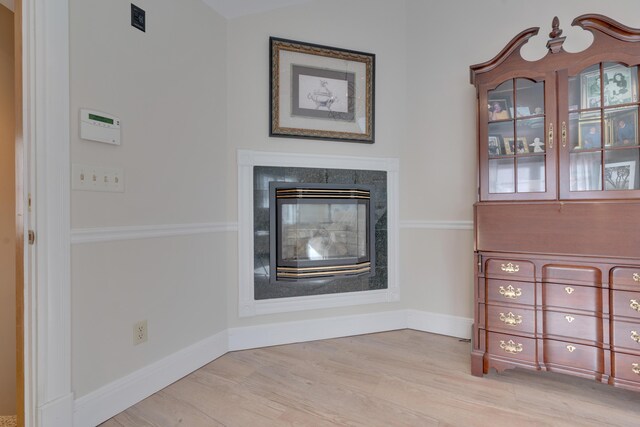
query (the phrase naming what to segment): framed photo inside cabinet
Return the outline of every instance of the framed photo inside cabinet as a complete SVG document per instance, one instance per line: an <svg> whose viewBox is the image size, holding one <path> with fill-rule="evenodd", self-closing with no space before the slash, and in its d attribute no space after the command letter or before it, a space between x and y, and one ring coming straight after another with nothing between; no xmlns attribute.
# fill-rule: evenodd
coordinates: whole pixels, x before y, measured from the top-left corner
<svg viewBox="0 0 640 427"><path fill-rule="evenodd" d="M608 106L626 104L637 102L638 98L637 92L638 90L637 71L636 67L630 67L620 64L614 64L608 63L603 66L602 73L602 79L599 69L580 74L581 81L582 109L601 107L601 95L604 102L604 106ZM601 94L601 88L604 83L604 87Z"/></svg>
<svg viewBox="0 0 640 427"><path fill-rule="evenodd" d="M503 147L503 140L501 135L488 135L488 150L489 156L499 156L504 154L504 149L500 147Z"/></svg>
<svg viewBox="0 0 640 427"><path fill-rule="evenodd" d="M514 138L506 137L504 139L504 151L506 155L511 155L515 153L520 154L529 153L529 147L527 141L525 137L521 137L517 138L517 141L514 141Z"/></svg>
<svg viewBox="0 0 640 427"><path fill-rule="evenodd" d="M605 146L633 146L638 145L637 131L638 129L638 109L634 107L632 108L613 109L606 112L610 113L605 116L605 124L606 128L605 137Z"/></svg>
<svg viewBox="0 0 640 427"><path fill-rule="evenodd" d="M589 120L585 121L579 121L579 129L578 145L573 149L592 149L601 147L601 124L600 120Z"/></svg>
<svg viewBox="0 0 640 427"><path fill-rule="evenodd" d="M633 190L635 183L636 161L627 161L625 162L609 163L605 164L604 179L605 177L605 190Z"/></svg>
<svg viewBox="0 0 640 427"><path fill-rule="evenodd" d="M489 119L491 121L506 120L512 118L512 113L510 114L513 110L507 100L508 99L491 99L488 101Z"/></svg>
<svg viewBox="0 0 640 427"><path fill-rule="evenodd" d="M270 42L270 68L271 88L270 111L270 136L304 138L366 143L374 143L375 54L367 53L271 37Z"/></svg>

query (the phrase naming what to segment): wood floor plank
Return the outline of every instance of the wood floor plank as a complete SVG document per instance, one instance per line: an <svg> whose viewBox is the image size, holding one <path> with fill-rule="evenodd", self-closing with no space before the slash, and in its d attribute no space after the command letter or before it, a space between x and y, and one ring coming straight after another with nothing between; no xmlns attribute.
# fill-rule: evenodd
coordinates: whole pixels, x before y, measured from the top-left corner
<svg viewBox="0 0 640 427"><path fill-rule="evenodd" d="M470 344L457 339L410 330L391 332L233 352L225 355L108 421L101 427L182 426L367 426L519 426L622 426L638 425L640 393L615 388L589 380L552 373L514 370L478 378L470 375Z"/></svg>

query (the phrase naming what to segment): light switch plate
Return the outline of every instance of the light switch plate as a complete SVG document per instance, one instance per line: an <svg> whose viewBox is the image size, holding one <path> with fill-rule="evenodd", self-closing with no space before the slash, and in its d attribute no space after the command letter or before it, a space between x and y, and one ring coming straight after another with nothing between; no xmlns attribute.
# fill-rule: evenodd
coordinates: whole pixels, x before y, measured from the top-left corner
<svg viewBox="0 0 640 427"><path fill-rule="evenodd" d="M102 167L76 163L72 163L72 190L107 192L124 192L124 173L122 168L112 167Z"/></svg>

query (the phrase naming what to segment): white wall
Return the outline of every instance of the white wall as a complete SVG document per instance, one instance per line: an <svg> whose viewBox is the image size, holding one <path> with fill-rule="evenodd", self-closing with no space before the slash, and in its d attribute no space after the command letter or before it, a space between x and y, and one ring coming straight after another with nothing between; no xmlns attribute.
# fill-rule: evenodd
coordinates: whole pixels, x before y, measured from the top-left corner
<svg viewBox="0 0 640 427"><path fill-rule="evenodd" d="M405 94L406 90L406 43L404 2L377 0L323 0L230 20L228 57L229 77L229 152L228 163L236 164L235 150L239 148L270 151L377 157L398 157L406 134ZM373 145L365 144L269 137L269 36L279 37L373 53L376 53L376 139ZM229 323L230 327L359 313L390 310L400 308L401 304L376 305L332 310L320 310L245 319L238 318L238 295L237 272L233 270L228 295ZM237 218L237 178L232 175L227 202L230 218Z"/></svg>
<svg viewBox="0 0 640 427"><path fill-rule="evenodd" d="M225 222L226 179L235 170L226 165L226 21L199 0L140 0L135 3L146 11L147 27L145 34L130 26L130 1L72 0L70 4L71 108L71 161L99 166L118 166L124 169L125 193L105 193L72 191L72 228ZM226 328L226 289L228 264L225 232L198 235L76 244L72 247L72 343L73 389L78 397ZM114 114L122 119L122 143L120 147L79 140L78 115L81 106ZM134 322L148 320L148 342L134 347L132 340Z"/></svg>
<svg viewBox="0 0 640 427"><path fill-rule="evenodd" d="M401 307L472 318L473 235L471 230L442 230L428 228L432 221L471 221L476 194L476 153L475 90L469 82L469 66L492 58L517 34L525 28L541 26L540 34L522 50L526 58L537 59L544 55L552 18L557 13L568 38L565 48L576 51L585 48L592 38L589 33L569 27L573 18L584 13L603 13L632 26L640 26L640 4L631 0L621 0L613 6L594 0L573 0L559 3L548 0L525 3L513 0L463 1L440 2L420 0L392 1L325 0L236 19L229 21L229 105L229 162L235 161L234 148L248 148L262 150L400 157L401 165L400 219L420 225L403 229L401 236L401 304L363 307L347 312L376 311ZM372 146L334 142L318 142L268 137L268 36L276 36L376 53L376 143ZM233 280L228 294L230 326L336 315L339 311L321 311L248 319L237 318L237 286ZM230 217L236 217L235 183L232 178L229 196Z"/></svg>
<svg viewBox="0 0 640 427"><path fill-rule="evenodd" d="M0 394L0 415L16 414L16 292L15 273L16 269L15 250L16 241L15 191L15 176L14 99L14 14L8 9L0 4L0 344Z"/></svg>
<svg viewBox="0 0 640 427"><path fill-rule="evenodd" d="M565 49L572 51L582 50L590 44L592 34L570 26L573 18L586 13L602 13L632 27L640 27L640 2L633 0L618 0L612 3L595 0L581 0L524 2L515 0L457 0L442 2L419 0L406 0L407 60L407 136L401 146L401 220L422 221L472 220L472 206L476 199L476 118L475 88L469 83L469 66L492 59L513 37L526 28L541 27L540 33L523 48L523 55L530 60L539 59L544 55L553 17L557 14L566 37ZM401 236L401 247L404 258L403 273L403 299L407 298L413 308L472 318L473 235L471 231L404 230Z"/></svg>

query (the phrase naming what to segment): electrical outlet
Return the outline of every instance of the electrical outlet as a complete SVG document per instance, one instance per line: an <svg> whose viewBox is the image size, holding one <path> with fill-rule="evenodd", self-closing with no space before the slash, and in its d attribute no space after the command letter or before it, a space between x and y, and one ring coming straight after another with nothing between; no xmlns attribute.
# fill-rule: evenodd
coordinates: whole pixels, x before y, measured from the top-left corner
<svg viewBox="0 0 640 427"><path fill-rule="evenodd" d="M134 324L133 329L133 344L135 345L143 343L148 340L147 329L147 320L143 320Z"/></svg>

